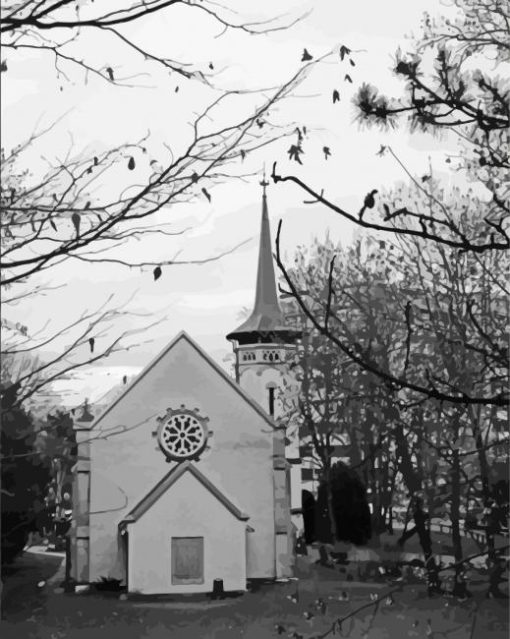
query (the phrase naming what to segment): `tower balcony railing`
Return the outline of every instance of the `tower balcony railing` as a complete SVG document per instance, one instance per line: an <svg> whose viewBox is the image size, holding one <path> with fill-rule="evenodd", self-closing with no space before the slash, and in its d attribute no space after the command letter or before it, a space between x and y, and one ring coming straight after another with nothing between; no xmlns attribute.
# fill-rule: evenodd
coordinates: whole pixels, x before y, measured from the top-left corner
<svg viewBox="0 0 510 639"><path fill-rule="evenodd" d="M245 345L239 349L239 363L276 363L287 362L294 350L293 346L287 345L254 344L252 345Z"/></svg>

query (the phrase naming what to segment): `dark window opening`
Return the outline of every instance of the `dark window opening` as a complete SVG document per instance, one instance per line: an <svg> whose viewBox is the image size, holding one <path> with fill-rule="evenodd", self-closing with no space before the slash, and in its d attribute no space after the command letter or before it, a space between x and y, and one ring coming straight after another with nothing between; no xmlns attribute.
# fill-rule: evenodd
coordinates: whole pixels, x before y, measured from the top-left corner
<svg viewBox="0 0 510 639"><path fill-rule="evenodd" d="M268 388L269 398L269 414L274 417L274 413L275 393L275 389L274 387L270 387Z"/></svg>

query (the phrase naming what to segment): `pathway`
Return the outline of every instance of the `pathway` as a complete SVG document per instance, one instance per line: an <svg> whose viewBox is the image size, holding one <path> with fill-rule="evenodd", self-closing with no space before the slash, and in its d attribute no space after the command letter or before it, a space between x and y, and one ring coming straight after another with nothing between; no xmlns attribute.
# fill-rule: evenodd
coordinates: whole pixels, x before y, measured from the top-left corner
<svg viewBox="0 0 510 639"><path fill-rule="evenodd" d="M26 618L28 612L43 606L48 588L53 588L64 579L64 553L56 552L47 552L47 546L33 546L16 559L12 565L2 567L2 580L3 584L1 600L2 619L6 618L3 611L8 611L8 617L15 617Z"/></svg>

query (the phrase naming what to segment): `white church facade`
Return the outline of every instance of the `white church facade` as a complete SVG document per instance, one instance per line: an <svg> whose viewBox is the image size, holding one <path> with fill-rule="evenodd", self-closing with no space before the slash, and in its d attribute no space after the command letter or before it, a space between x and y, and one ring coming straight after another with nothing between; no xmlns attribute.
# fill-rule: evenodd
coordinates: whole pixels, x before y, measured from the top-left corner
<svg viewBox="0 0 510 639"><path fill-rule="evenodd" d="M235 352L235 380L213 361L192 338L182 331L126 388L122 394L91 422L75 421L78 449L74 493L75 515L72 532L71 575L77 583L93 583L104 577L120 580L128 592L150 594L212 592L214 579L222 579L225 591L244 591L250 579L279 579L293 575L295 530L290 512L300 501L299 468L286 461L285 438L280 392L289 376L289 362L299 334L286 326L277 297L265 187L264 192L255 302L251 316L237 329L227 335Z"/></svg>

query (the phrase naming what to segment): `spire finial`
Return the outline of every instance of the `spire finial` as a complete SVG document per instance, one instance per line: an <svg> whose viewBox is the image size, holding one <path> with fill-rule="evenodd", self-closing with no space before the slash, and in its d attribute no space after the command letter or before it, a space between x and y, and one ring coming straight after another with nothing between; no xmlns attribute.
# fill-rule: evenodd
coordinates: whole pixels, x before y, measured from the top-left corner
<svg viewBox="0 0 510 639"><path fill-rule="evenodd" d="M269 184L269 183L266 179L266 174L265 165L264 163L263 170L263 178L260 184L263 188L263 197L266 197L266 188Z"/></svg>

